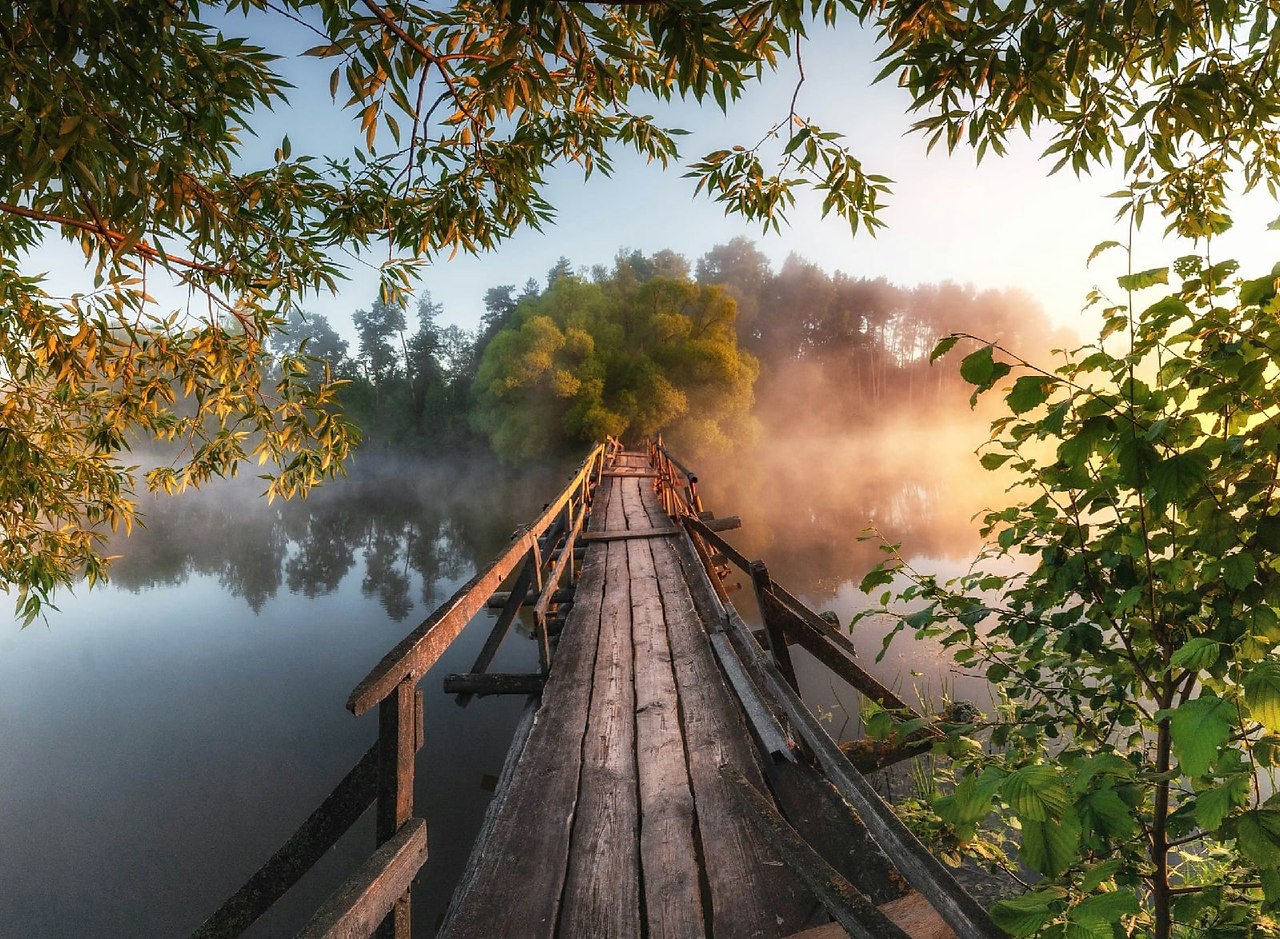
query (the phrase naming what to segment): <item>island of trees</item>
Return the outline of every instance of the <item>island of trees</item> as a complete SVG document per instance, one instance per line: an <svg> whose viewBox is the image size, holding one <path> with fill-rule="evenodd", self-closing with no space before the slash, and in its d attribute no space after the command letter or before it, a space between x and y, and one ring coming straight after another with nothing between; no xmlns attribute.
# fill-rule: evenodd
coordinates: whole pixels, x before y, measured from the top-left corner
<svg viewBox="0 0 1280 939"><path fill-rule="evenodd" d="M748 238L713 247L693 263L668 249L646 254L621 248L612 265L578 270L564 257L540 280L490 287L483 293L484 315L477 331L441 325L443 310L426 292L413 304L398 305L379 298L352 314L358 339L353 349L323 316L295 310L273 344L279 355L309 357L312 374L335 376L344 383L338 395L344 415L362 432L366 449L437 453L489 446L504 461L564 456L608 435L637 439L662 433L690 455L711 456L748 448L762 435L839 434L852 418L880 424L887 415L944 404L962 421L962 379L955 364L928 362L935 343L955 331L981 331L1033 354L1066 342L1069 334L1054 331L1035 302L1015 291L981 291L951 283L902 287L883 280L828 273L793 254L777 271Z"/></svg>

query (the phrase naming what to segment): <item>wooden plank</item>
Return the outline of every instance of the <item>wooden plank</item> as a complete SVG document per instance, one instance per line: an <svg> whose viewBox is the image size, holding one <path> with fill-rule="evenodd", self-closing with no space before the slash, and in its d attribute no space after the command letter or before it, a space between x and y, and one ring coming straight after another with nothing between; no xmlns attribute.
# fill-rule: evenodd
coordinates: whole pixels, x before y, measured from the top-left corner
<svg viewBox="0 0 1280 939"><path fill-rule="evenodd" d="M826 863L781 817L772 803L746 781L744 776L732 766L724 766L722 772L738 804L768 842L784 859L790 868L802 878L832 917L855 939L910 939L907 935L884 915L873 903Z"/></svg>
<svg viewBox="0 0 1280 939"><path fill-rule="evenodd" d="M826 859L861 891L879 904L900 896L904 888L902 879L861 821L827 780L806 763L773 762L764 766L766 777L787 818ZM691 587L693 601L705 623L727 622L727 614L705 563L699 560L697 540L689 538L677 553ZM761 667L767 656L739 656L738 660L762 695L762 702L776 715L785 720L780 706L767 691L770 682ZM713 640L729 638L725 632L713 632Z"/></svg>
<svg viewBox="0 0 1280 939"><path fill-rule="evenodd" d="M717 630L711 633L709 638L718 662L743 710L758 745L762 751L773 759L790 761L794 762L795 758L789 738L762 700L758 690L744 669L736 653L722 632Z"/></svg>
<svg viewBox="0 0 1280 939"><path fill-rule="evenodd" d="M743 555L726 540L710 528L704 522L686 515L681 520L682 524L695 533L705 542L713 547L735 565L745 572L749 572L752 561Z"/></svg>
<svg viewBox="0 0 1280 939"><path fill-rule="evenodd" d="M700 843L711 900L710 932L727 936L776 936L802 928L816 903L810 894L778 861L746 818L738 810L719 770L723 764L735 766L757 785L763 784L747 732L714 661L670 540L650 542L659 579L664 586L663 600L684 721L685 736L699 826Z"/></svg>
<svg viewBox="0 0 1280 939"><path fill-rule="evenodd" d="M496 784L493 797L486 809L484 819L474 842L467 866L459 878L438 932L442 936L447 934L459 899L466 896L477 873L477 861L482 855L482 847L488 843L490 835L502 814L505 805L512 792L512 782L533 728L540 703L539 698L529 697L513 733L513 737Z"/></svg>
<svg viewBox="0 0 1280 939"><path fill-rule="evenodd" d="M443 681L443 689L446 694L456 694L463 693L479 695L511 694L534 695L541 693L547 677L539 673L520 674L516 673L468 673L446 675Z"/></svg>
<svg viewBox="0 0 1280 939"><path fill-rule="evenodd" d="M392 692L401 679L410 674L423 675L439 658L475 614L483 606L529 550L536 549L536 537L555 522L563 506L574 494L580 482L589 475L596 452L594 448L568 485L523 534L519 536L487 567L474 576L381 660L350 694L346 707L358 716L366 712Z"/></svg>
<svg viewBox="0 0 1280 939"><path fill-rule="evenodd" d="M686 762L677 691L661 597L650 546L640 541L627 544L632 593L631 600L635 657L635 709L637 765L640 802L640 853L642 865L647 934L651 939L697 939L705 934L695 833L695 806ZM638 504L641 500L639 489L629 489L625 495Z"/></svg>
<svg viewBox="0 0 1280 939"><path fill-rule="evenodd" d="M777 762L766 764L764 768L767 782L788 824L836 870L860 892L878 905L899 898L905 888L902 879L856 815L819 771L807 762Z"/></svg>
<svg viewBox="0 0 1280 939"><path fill-rule="evenodd" d="M920 892L961 939L1005 939L1005 935L990 919L989 915L954 879L950 872L908 831L888 805L852 765L796 693L786 683L771 660L767 658L732 605L722 608L708 579L695 557L691 539L676 543L691 575L689 582L700 610L718 608L725 624L725 632L761 688L813 752L829 781L862 819L870 833L910 885Z"/></svg>
<svg viewBox="0 0 1280 939"><path fill-rule="evenodd" d="M810 620L797 613L795 607L804 605L792 598L793 603L785 603L779 598L777 585L773 584L761 594L762 609L767 608L774 621L785 620L789 627L787 631L791 639L802 646L845 681L863 694L875 700L888 709L904 712L908 719L919 717L918 713L898 695L856 663L841 644L833 641L829 623L826 631L819 631ZM933 735L943 736L935 729Z"/></svg>
<svg viewBox="0 0 1280 939"><path fill-rule="evenodd" d="M376 743L364 755L317 808L269 860L265 863L192 934L191 939L221 939L240 935L310 870L314 865L370 806L376 797L378 749Z"/></svg>
<svg viewBox="0 0 1280 939"><path fill-rule="evenodd" d="M329 897L297 935L299 939L366 939L402 895L406 893L426 858L427 831L425 822L419 818L411 818L397 834L374 853L350 880Z"/></svg>
<svg viewBox="0 0 1280 939"><path fill-rule="evenodd" d="M672 526L658 528L650 528L632 529L621 532L612 532L590 533L583 536L583 540L587 542L593 542L641 539L659 537L664 537L677 535L681 532L680 528Z"/></svg>
<svg viewBox="0 0 1280 939"><path fill-rule="evenodd" d="M440 932L441 939L489 939L510 934L512 917L520 917L522 936L531 939L555 936L568 861L568 851L577 802L578 788L604 588L606 546L591 546L539 710L527 743L487 837L476 844L461 888L454 896L449 919ZM589 526L594 530L608 524L608 508L614 481L603 480Z"/></svg>
<svg viewBox="0 0 1280 939"><path fill-rule="evenodd" d="M592 681L590 710L582 757L583 761L559 931L562 936L631 937L642 935L640 923L638 818L635 746L635 708L628 557L625 543L607 544L606 586L601 607L599 644ZM615 489L637 485L634 481L616 480ZM610 501L611 513L616 499Z"/></svg>
<svg viewBox="0 0 1280 939"><path fill-rule="evenodd" d="M607 477L628 478L657 478L659 473L649 470L634 470L624 469L620 470L605 471L602 475Z"/></svg>
<svg viewBox="0 0 1280 939"><path fill-rule="evenodd" d="M399 683L394 693L381 703L379 712L378 771L378 788L376 835L379 845L388 841L413 814L413 785L416 731L415 682L407 677Z"/></svg>

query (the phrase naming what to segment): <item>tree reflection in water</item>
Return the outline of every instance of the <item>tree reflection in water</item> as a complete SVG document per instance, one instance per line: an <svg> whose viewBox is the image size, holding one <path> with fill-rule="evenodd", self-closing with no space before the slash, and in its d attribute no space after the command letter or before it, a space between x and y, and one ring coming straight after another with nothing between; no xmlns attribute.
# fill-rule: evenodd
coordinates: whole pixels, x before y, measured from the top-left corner
<svg viewBox="0 0 1280 939"><path fill-rule="evenodd" d="M232 479L204 490L144 503L145 527L112 538L108 551L119 556L111 570L112 584L136 593L161 585L179 586L194 574L212 575L231 595L243 599L256 614L283 589L310 598L331 595L358 562L362 567L361 592L374 599L398 622L441 601L439 582L455 581L487 562L511 534L510 518L532 516L563 476L563 466L522 466L518 472L500 470L487 457L466 461L427 461L377 457L358 461L349 478L326 486L305 501L267 503L259 497L260 485L256 479Z"/></svg>

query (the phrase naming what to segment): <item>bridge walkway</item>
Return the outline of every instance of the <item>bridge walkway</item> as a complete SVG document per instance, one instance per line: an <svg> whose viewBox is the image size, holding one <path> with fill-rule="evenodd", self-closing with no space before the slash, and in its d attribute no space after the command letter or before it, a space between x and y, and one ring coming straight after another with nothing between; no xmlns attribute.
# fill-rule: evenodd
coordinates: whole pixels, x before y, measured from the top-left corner
<svg viewBox="0 0 1280 939"><path fill-rule="evenodd" d="M689 557L656 496L645 454L623 453L610 473L601 480L590 518L583 569L529 740L496 803L442 937L538 936L693 936L782 937L827 920L818 901L765 843L737 805L720 768L732 765L758 789L766 789L759 759L742 714L713 657L705 624L690 593Z"/></svg>

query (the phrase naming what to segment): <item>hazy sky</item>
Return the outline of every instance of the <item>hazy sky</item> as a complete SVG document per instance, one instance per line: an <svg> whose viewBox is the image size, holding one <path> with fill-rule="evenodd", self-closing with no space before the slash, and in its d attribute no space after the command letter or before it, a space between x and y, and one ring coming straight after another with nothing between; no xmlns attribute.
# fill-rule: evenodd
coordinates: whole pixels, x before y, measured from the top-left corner
<svg viewBox="0 0 1280 939"><path fill-rule="evenodd" d="M1112 221L1116 205L1104 195L1120 186L1118 173L1078 179L1067 170L1051 178L1038 156L1048 139L1015 141L1009 156L975 164L971 151L925 153L924 139L908 132L907 95L890 82L870 84L877 68L871 37L849 26L834 34L814 29L814 38L802 47L806 75L797 110L829 129L843 129L867 170L896 180L884 217L890 225L875 238L852 234L841 220L821 220L818 200L800 201L780 234L769 234L730 217L705 196L693 198L693 184L676 165L666 171L620 155L613 177L596 176L584 183L579 170L570 166L549 174L548 198L558 208L558 220L541 233L523 232L491 254L438 261L428 270L423 284L444 307L444 320L474 327L481 315L483 291L492 286L543 277L561 254L580 267L609 263L619 248L674 249L693 261L712 246L741 234L754 239L777 267L793 251L825 268L862 276L884 276L899 284L951 280L986 287L1019 287L1035 297L1056 320L1090 328L1078 318L1085 293L1094 285L1112 286L1125 261L1118 251L1085 268L1091 246L1106 239L1126 240L1127 230ZM692 132L680 142L685 162L734 143L752 144L787 112L799 72L791 62L722 116L716 106L655 106L654 114ZM267 161L284 132L290 134L294 153L331 151L344 137L343 120L327 97L329 64L302 59L283 68L296 85L292 109L266 115L258 126L260 140L245 147L249 160ZM1280 210L1264 192L1236 200L1236 228L1214 246L1215 257L1238 257L1251 277L1265 273L1279 253L1280 234L1265 229ZM376 273L356 262L340 296L319 299L308 307L329 316L336 328L351 337L350 310L368 305L376 292ZM1164 264L1191 247L1160 242L1161 220L1149 217L1135 262L1136 270ZM66 248L47 248L31 259L30 268L69 275L77 260ZM300 30L283 38L284 48L304 49L318 40ZM237 17L227 30L259 31L261 20L246 24ZM281 38L274 35L269 45L280 49Z"/></svg>

